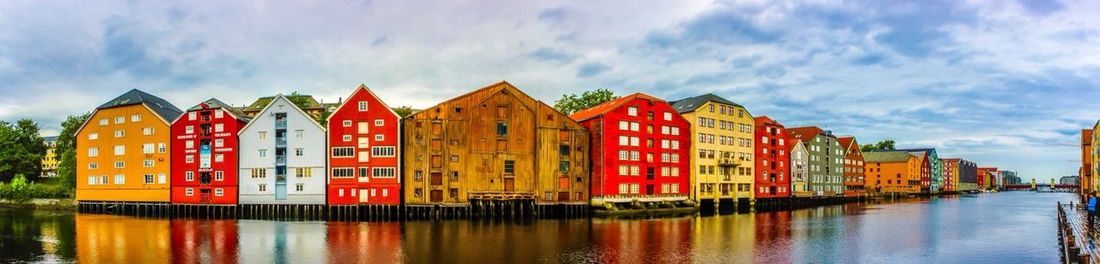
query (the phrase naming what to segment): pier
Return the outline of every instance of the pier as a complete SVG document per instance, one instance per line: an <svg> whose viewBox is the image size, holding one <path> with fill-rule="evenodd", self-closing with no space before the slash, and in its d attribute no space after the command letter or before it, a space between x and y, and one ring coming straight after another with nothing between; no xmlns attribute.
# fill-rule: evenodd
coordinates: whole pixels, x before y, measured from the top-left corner
<svg viewBox="0 0 1100 264"><path fill-rule="evenodd" d="M1087 211L1079 204L1072 203L1066 204L1058 203L1057 206L1058 211L1057 215L1058 219L1058 239L1061 256L1063 263L1098 263L1100 260L1100 249L1098 249L1095 242L1095 238L1097 231L1095 226L1090 229L1089 226Z"/></svg>

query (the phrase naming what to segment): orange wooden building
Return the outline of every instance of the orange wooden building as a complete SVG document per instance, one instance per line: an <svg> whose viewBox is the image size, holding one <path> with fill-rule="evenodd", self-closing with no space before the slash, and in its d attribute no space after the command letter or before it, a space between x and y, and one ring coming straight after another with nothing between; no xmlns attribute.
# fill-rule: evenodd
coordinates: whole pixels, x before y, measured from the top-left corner
<svg viewBox="0 0 1100 264"><path fill-rule="evenodd" d="M881 152L870 152L864 153L864 159L866 166L866 190L881 193L900 193L907 194L920 192L920 184L921 160L916 156L910 153L902 151L885 151Z"/></svg>
<svg viewBox="0 0 1100 264"><path fill-rule="evenodd" d="M98 107L76 132L76 200L81 203L98 202L123 202L168 203L170 196L170 185L168 176L170 172L170 122L182 114L181 110L160 98L134 88Z"/></svg>

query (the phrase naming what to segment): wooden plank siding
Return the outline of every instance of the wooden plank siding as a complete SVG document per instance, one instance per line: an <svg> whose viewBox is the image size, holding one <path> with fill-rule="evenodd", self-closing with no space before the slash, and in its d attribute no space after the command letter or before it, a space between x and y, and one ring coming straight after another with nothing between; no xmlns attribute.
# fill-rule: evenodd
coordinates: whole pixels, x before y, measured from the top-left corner
<svg viewBox="0 0 1100 264"><path fill-rule="evenodd" d="M412 205L441 204L468 204L470 199L535 199L537 203L582 202L587 201L587 156L587 132L581 126L553 108L528 96L507 82L500 82L436 105L405 118L402 125L404 162L402 173L405 178L405 203ZM569 161L567 174L558 168L563 159ZM570 155L563 157L559 152L563 144L570 148ZM559 199L559 192L570 192L569 199ZM561 186L560 178L569 178L567 186ZM563 131L571 135L565 141L562 136ZM498 135L502 123L505 134Z"/></svg>

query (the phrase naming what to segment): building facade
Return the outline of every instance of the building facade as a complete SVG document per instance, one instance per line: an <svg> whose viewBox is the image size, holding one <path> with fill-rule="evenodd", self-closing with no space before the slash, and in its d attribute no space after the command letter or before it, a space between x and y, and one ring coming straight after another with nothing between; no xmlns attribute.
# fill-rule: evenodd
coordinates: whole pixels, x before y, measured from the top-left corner
<svg viewBox="0 0 1100 264"><path fill-rule="evenodd" d="M973 192L979 190L977 165L975 162L964 159L958 159L955 169L959 184L957 190L960 192Z"/></svg>
<svg viewBox="0 0 1100 264"><path fill-rule="evenodd" d="M46 152L41 161L41 173L40 177L45 178L51 178L57 176L57 172L59 161L56 151L57 136L50 136L48 137L44 137L44 143L46 147Z"/></svg>
<svg viewBox="0 0 1100 264"><path fill-rule="evenodd" d="M575 121L542 102L530 97L508 82L499 82L444 102L411 115L402 120L404 202L408 205L434 205L447 204L464 205L488 199L529 200L542 204L585 204L589 198L589 135L587 130Z"/></svg>
<svg viewBox="0 0 1100 264"><path fill-rule="evenodd" d="M844 157L844 149L832 132L811 126L787 129L792 138L802 140L806 145L808 155L809 177L807 187L816 196L842 196L844 189L843 181Z"/></svg>
<svg viewBox="0 0 1100 264"><path fill-rule="evenodd" d="M673 108L690 123L690 152L691 157L684 156L684 163L690 162L689 169L682 172L689 172L692 199L702 203L712 201L716 204L721 200L735 201L752 199L754 192L753 131L754 121L752 115L742 106L712 93L669 102ZM677 128L674 126L662 125L660 129ZM689 188L687 185L680 188Z"/></svg>
<svg viewBox="0 0 1100 264"><path fill-rule="evenodd" d="M755 137L753 138L757 163L754 165L755 199L782 198L790 197L791 179L791 167L788 137L785 127L780 123L766 116L759 116L754 118L755 126Z"/></svg>
<svg viewBox="0 0 1100 264"><path fill-rule="evenodd" d="M141 202L164 203L170 202L170 184L167 178L171 170L169 124L183 112L166 101L160 98L134 88L98 107L76 132L76 201L81 202L101 201L106 202Z"/></svg>
<svg viewBox="0 0 1100 264"><path fill-rule="evenodd" d="M947 193L951 193L958 192L959 181L957 176L958 172L959 159L955 158L942 158L941 161L943 165L944 174L943 185L941 191Z"/></svg>
<svg viewBox="0 0 1100 264"><path fill-rule="evenodd" d="M1080 203L1087 203L1088 197L1093 196L1094 191L1092 182L1094 171L1092 168L1093 158L1093 148L1092 144L1093 134L1093 129L1082 129L1080 141L1081 159L1081 165L1079 169L1080 182L1079 189Z"/></svg>
<svg viewBox="0 0 1100 264"><path fill-rule="evenodd" d="M922 185L925 191L932 193L939 192L943 183L943 168L942 161L939 157L935 148L916 148L914 149L898 149L898 151L923 152L922 158L925 159L928 164L928 173L927 177L922 177Z"/></svg>
<svg viewBox="0 0 1100 264"><path fill-rule="evenodd" d="M813 192L809 190L808 186L809 172L809 154L807 150L806 145L801 139L791 138L789 132L788 134L787 142L789 142L791 185L791 196L801 198L813 196Z"/></svg>
<svg viewBox="0 0 1100 264"><path fill-rule="evenodd" d="M998 169L995 167L977 167L977 178L978 186L979 190L988 190L994 188L996 174L998 173Z"/></svg>
<svg viewBox="0 0 1100 264"><path fill-rule="evenodd" d="M908 194L920 192L920 172L922 168L922 161L915 155L909 152L901 151L881 151L863 153L866 166L866 174L867 190L879 193L895 193Z"/></svg>
<svg viewBox="0 0 1100 264"><path fill-rule="evenodd" d="M646 202L679 201L688 200L691 187L690 178L691 138L698 135L691 135L691 124L669 104L662 100L645 94L635 93L577 112L570 116L592 132L592 204L597 205L605 203L627 203L636 200ZM716 149L714 159L720 158Z"/></svg>
<svg viewBox="0 0 1100 264"><path fill-rule="evenodd" d="M370 204L383 205L400 205L400 149L399 116L375 94L364 85L359 85L328 118L328 165L330 169L326 201L330 205Z"/></svg>
<svg viewBox="0 0 1100 264"><path fill-rule="evenodd" d="M847 136L845 137L838 137L838 141L843 149L844 155L844 197L861 197L866 195L865 183L866 179L864 159L860 146L854 136Z"/></svg>
<svg viewBox="0 0 1100 264"><path fill-rule="evenodd" d="M171 199L173 204L236 204L238 195L238 141L237 132L248 123L248 118L231 106L216 99L209 99L189 109L171 124L171 158L172 170L170 174L172 186L172 195Z"/></svg>
<svg viewBox="0 0 1100 264"><path fill-rule="evenodd" d="M326 159L326 129L308 114L282 95L278 95L271 100L238 132L239 146L239 204L281 204L286 205L309 204L325 204L325 195L327 174Z"/></svg>

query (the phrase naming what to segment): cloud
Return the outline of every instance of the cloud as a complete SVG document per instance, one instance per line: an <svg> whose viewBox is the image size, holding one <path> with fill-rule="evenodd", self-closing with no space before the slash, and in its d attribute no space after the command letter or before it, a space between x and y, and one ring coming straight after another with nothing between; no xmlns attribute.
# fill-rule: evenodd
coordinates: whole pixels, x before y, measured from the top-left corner
<svg viewBox="0 0 1100 264"><path fill-rule="evenodd" d="M571 62L572 61L579 57L578 55L548 47L543 47L529 53L530 57L540 60L551 61L555 61L565 63Z"/></svg>
<svg viewBox="0 0 1100 264"><path fill-rule="evenodd" d="M588 77L592 77L607 71L612 68L604 64L598 63L585 63L580 66L577 71L577 77L587 78Z"/></svg>

